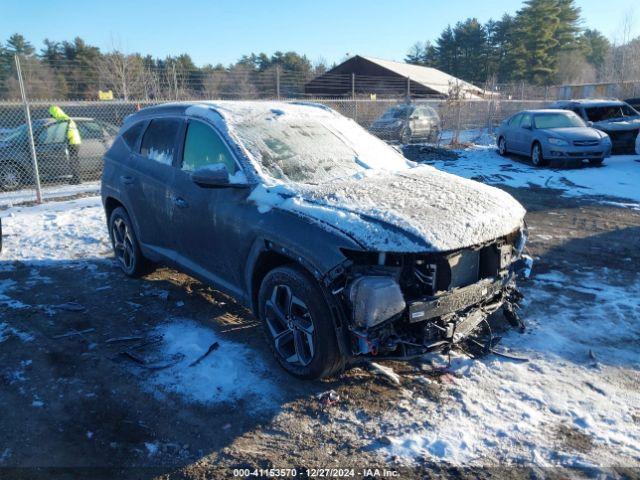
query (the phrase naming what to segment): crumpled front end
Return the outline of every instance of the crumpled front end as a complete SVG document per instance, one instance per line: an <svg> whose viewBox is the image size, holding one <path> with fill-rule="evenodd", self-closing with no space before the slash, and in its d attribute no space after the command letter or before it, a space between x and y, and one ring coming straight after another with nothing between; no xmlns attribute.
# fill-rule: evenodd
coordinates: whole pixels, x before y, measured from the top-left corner
<svg viewBox="0 0 640 480"><path fill-rule="evenodd" d="M467 338L493 313L502 308L507 319L514 325L524 327L515 312L522 297L516 287L517 276L528 276L533 261L523 253L527 237L526 226L503 237L476 247L441 253L378 253L351 251L344 252L349 259L341 275L335 279L332 289L334 295L339 296L346 312L353 355L378 355L404 358L434 350L449 348Z"/></svg>

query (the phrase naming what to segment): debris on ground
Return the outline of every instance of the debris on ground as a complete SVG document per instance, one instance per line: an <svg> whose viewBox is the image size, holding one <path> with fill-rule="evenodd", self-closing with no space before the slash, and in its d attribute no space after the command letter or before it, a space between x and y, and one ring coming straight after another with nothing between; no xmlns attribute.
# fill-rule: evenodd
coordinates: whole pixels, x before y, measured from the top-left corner
<svg viewBox="0 0 640 480"><path fill-rule="evenodd" d="M95 331L95 328L87 328L89 329L79 330L73 330L69 332L62 334L53 336L52 338L55 339L60 339L74 336L81 335Z"/></svg>
<svg viewBox="0 0 640 480"><path fill-rule="evenodd" d="M57 310L62 310L72 312L81 312L86 310L86 307L76 302L71 301L73 302L68 302L56 305L52 305L51 308Z"/></svg>
<svg viewBox="0 0 640 480"><path fill-rule="evenodd" d="M330 391L323 392L317 395L317 398L323 407L331 406L338 403L340 401L340 397L338 393L334 390L328 390Z"/></svg>
<svg viewBox="0 0 640 480"><path fill-rule="evenodd" d="M370 362L369 364L372 368L374 373L378 374L387 378L393 383L397 385L401 385L401 377L390 367L383 366L379 364L374 362Z"/></svg>
<svg viewBox="0 0 640 480"><path fill-rule="evenodd" d="M145 337L139 336L125 336L121 337L118 337L110 338L105 341L105 343L109 344L114 343L124 342L136 340L141 340Z"/></svg>
<svg viewBox="0 0 640 480"><path fill-rule="evenodd" d="M190 362L189 367L192 367L197 365L198 364L212 352L218 349L219 348L219 344L217 341L212 343L204 354L203 354L191 363Z"/></svg>
<svg viewBox="0 0 640 480"><path fill-rule="evenodd" d="M436 160L457 160L460 156L457 152L451 149L433 145L407 145L402 148L402 152L405 157L416 162L426 162Z"/></svg>

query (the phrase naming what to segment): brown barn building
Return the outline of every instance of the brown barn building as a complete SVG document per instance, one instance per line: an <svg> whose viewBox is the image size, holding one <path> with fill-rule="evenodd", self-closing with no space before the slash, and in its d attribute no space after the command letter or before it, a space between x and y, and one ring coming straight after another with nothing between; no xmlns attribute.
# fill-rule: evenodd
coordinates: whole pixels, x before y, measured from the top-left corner
<svg viewBox="0 0 640 480"><path fill-rule="evenodd" d="M372 95L379 97L404 95L408 93L412 97L447 97L452 84L458 84L466 98L478 98L484 96L484 90L469 83L434 68L403 63L356 55L321 75L308 82L305 86L305 94L312 96L333 97Z"/></svg>

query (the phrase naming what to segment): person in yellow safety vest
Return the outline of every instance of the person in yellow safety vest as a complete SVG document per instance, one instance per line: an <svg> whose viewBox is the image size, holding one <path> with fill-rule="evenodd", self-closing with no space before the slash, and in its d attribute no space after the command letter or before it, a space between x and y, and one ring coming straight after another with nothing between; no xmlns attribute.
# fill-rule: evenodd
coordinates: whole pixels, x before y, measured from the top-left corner
<svg viewBox="0 0 640 480"><path fill-rule="evenodd" d="M59 106L51 105L48 113L57 121L61 122L63 121L68 123L67 131L66 134L68 147L70 168L72 176L72 183L80 183L81 179L78 152L79 147L82 142L80 134L77 125L74 120L65 113Z"/></svg>

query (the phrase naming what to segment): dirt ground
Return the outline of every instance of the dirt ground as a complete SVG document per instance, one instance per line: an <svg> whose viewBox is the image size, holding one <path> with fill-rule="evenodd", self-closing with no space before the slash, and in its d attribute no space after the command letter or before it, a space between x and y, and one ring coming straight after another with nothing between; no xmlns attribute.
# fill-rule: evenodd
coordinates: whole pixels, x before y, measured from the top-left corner
<svg viewBox="0 0 640 480"><path fill-rule="evenodd" d="M3 467L0 477L33 478L76 478L83 475L93 478L231 478L235 468L379 467L396 470L401 478L431 477L443 473L459 476L513 477L530 478L531 471L460 470L429 462L411 467L381 457L377 450L385 441L385 432L376 428L376 422L357 423L356 418L374 419L399 404L406 388L433 402L448 401L446 376L437 371L423 371L420 362L388 362L403 378L403 389L364 366L351 368L339 378L323 382L299 382L281 371L264 343L259 324L251 314L225 296L176 271L163 268L141 280L127 279L110 259L95 262L16 264L13 271L0 270L0 279L13 279L18 285L11 297L30 305L51 306L74 302L84 307L79 311L42 307L17 310L0 305L0 315L5 323L17 328L27 324L34 340L26 344L14 335L1 344L0 353L0 455ZM220 338L243 344L268 368L271 381L278 385L279 394L272 407L255 407L248 399L211 405L184 402L179 396L170 394L161 400L140 383L150 373L122 353L132 342L107 342L118 337L141 336L169 317L189 318L215 329ZM578 266L605 267L623 279L636 280L640 263L640 212L582 199L568 199L549 189L507 189L526 206L531 236L528 249L536 259L535 272L560 271L570 277ZM567 428L560 428L548 439L569 450L590 448L589 439ZM341 398L335 405L325 406L316 396L333 388ZM141 346L137 354L143 355L154 346ZM434 381L427 383L418 380L425 374ZM61 336L74 331L82 334Z"/></svg>

